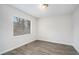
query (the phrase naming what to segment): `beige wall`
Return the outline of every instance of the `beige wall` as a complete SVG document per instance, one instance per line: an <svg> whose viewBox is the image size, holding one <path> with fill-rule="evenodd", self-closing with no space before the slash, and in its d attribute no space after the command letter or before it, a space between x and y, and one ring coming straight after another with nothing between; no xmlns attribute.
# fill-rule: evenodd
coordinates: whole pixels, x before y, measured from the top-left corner
<svg viewBox="0 0 79 59"><path fill-rule="evenodd" d="M72 24L71 15L63 15L61 16L55 16L44 18L39 19L38 24L38 36L40 37L37 37L41 40L44 40L52 42L60 43L63 44L72 45L72 39L73 41L72 36Z"/></svg>
<svg viewBox="0 0 79 59"><path fill-rule="evenodd" d="M1 19L0 20L0 27L2 30L0 33L0 35L2 35L0 38L0 53L3 53L10 50L20 46L24 44L26 44L36 39L37 35L36 37L37 34L36 33L37 30L36 27L36 22L37 22L35 17L29 15L19 10L8 5L0 5L0 13L1 11L0 16L3 18ZM13 36L13 24L12 20L14 16L23 17L21 18L27 19L31 21L31 34L29 34L18 36ZM1 38L2 36L2 40ZM1 22L1 20L2 20L2 21ZM1 34L1 32L2 32L2 33Z"/></svg>
<svg viewBox="0 0 79 59"><path fill-rule="evenodd" d="M73 39L73 45L75 49L79 52L79 5L78 7L74 12L72 16L73 24L73 37L74 41Z"/></svg>

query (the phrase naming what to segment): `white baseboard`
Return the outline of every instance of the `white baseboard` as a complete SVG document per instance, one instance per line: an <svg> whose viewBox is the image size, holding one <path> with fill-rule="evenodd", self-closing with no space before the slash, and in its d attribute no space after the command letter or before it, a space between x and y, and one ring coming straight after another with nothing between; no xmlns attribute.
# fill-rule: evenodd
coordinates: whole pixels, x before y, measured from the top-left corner
<svg viewBox="0 0 79 59"><path fill-rule="evenodd" d="M79 53L79 49L75 46L72 47Z"/></svg>
<svg viewBox="0 0 79 59"><path fill-rule="evenodd" d="M35 40L31 40L31 41L23 43L23 44L18 45L15 47L5 50L1 52L0 51L0 55L7 52L17 48L21 46L25 45L34 41Z"/></svg>
<svg viewBox="0 0 79 59"><path fill-rule="evenodd" d="M50 40L46 38L40 38L37 40L41 40L50 42L62 44L67 45L73 46L72 45L71 43L61 42Z"/></svg>

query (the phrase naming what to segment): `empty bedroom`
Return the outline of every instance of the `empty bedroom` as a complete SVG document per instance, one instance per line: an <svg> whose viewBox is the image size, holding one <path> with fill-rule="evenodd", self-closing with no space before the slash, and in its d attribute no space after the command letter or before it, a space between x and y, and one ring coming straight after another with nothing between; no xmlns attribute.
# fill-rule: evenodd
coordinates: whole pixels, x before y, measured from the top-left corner
<svg viewBox="0 0 79 59"><path fill-rule="evenodd" d="M79 20L79 5L77 4L0 4L0 55L79 55L79 22L78 24Z"/></svg>

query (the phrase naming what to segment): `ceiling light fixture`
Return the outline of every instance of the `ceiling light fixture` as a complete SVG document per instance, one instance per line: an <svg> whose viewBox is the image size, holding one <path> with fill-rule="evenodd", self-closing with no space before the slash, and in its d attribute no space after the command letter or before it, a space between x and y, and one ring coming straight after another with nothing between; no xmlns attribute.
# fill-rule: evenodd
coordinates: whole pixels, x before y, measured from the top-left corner
<svg viewBox="0 0 79 59"><path fill-rule="evenodd" d="M48 8L48 4L44 4L40 5L41 10L42 9L45 10Z"/></svg>

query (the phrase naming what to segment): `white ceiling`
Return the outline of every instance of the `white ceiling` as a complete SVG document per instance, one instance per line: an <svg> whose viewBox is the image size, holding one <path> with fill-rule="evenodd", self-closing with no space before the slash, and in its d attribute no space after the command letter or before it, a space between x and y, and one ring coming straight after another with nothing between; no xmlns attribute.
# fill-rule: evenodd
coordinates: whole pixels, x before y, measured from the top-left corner
<svg viewBox="0 0 79 59"><path fill-rule="evenodd" d="M47 17L59 15L63 15L72 13L77 6L78 5L72 4L49 4L47 10L43 11L45 10L41 10L39 6L41 5L39 4L13 4L11 5L25 12L30 14L31 15L35 16L36 17L41 17L39 18L43 17Z"/></svg>

